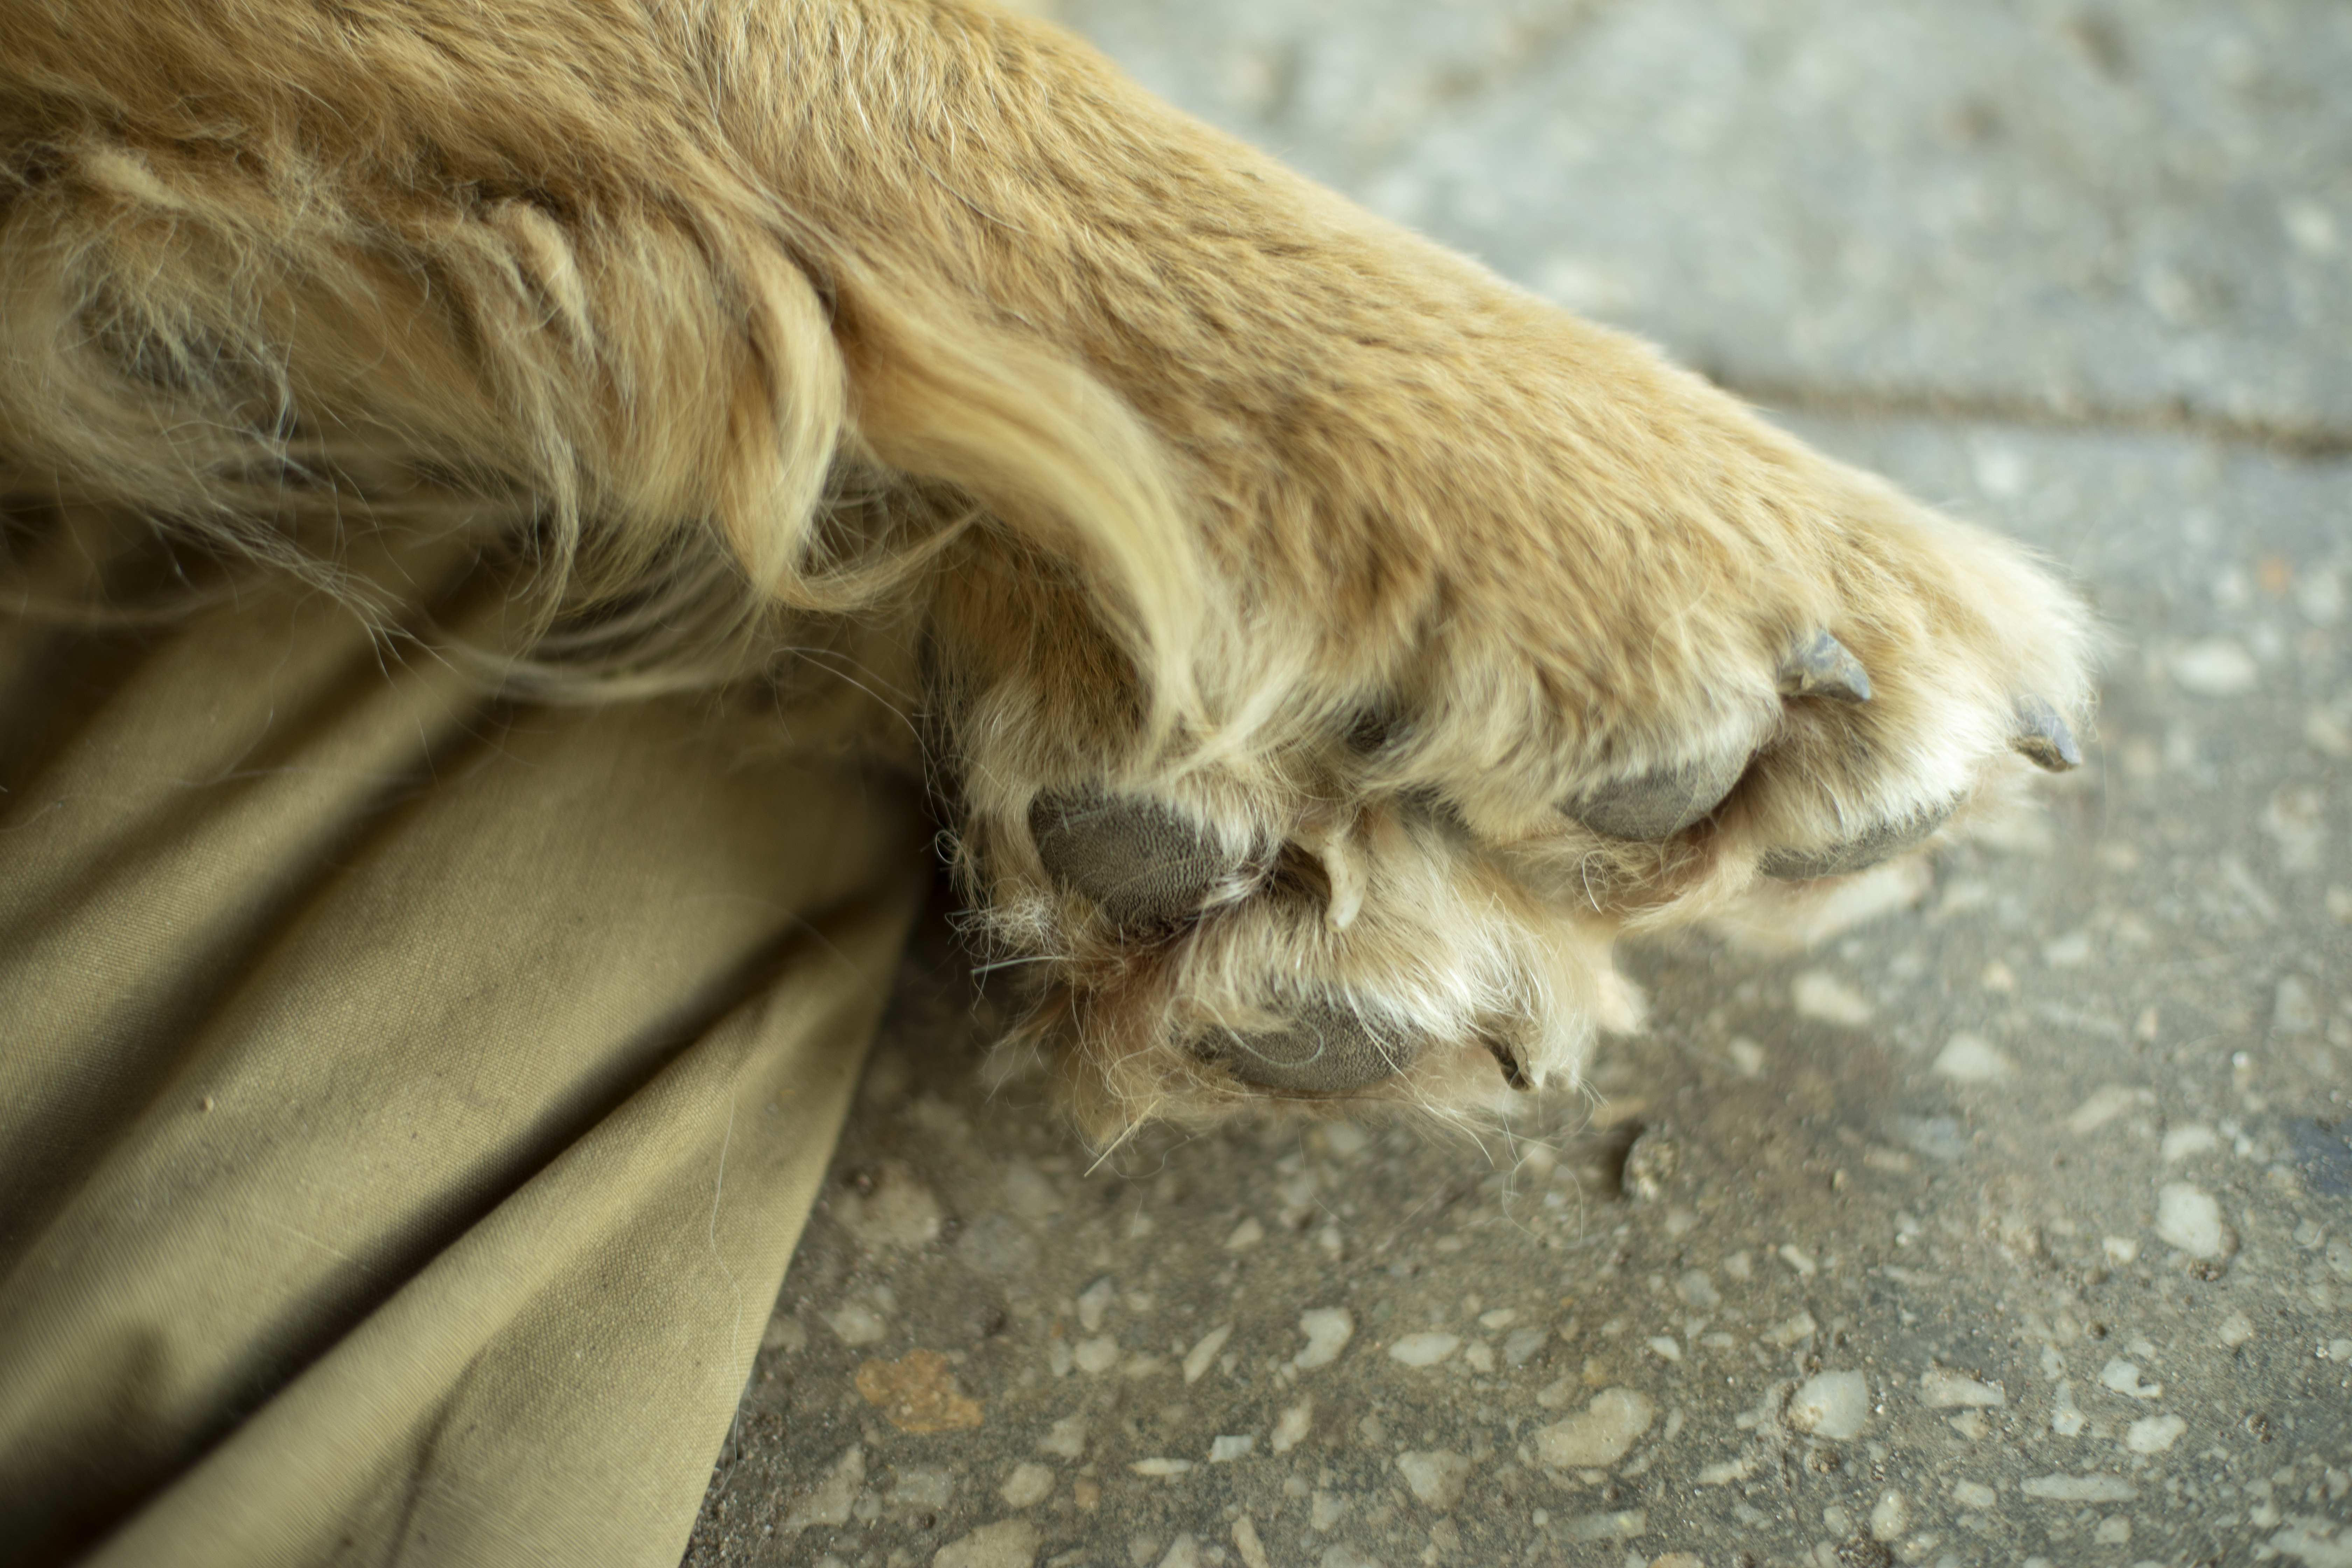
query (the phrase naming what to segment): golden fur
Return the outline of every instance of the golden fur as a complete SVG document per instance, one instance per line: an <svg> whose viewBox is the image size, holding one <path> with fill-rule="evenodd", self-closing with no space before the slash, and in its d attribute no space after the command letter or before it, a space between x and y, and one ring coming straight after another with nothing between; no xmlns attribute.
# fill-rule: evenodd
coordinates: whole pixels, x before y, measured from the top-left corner
<svg viewBox="0 0 2352 1568"><path fill-rule="evenodd" d="M1402 1074L1352 1094L1454 1107L1574 1074L1595 1026L1631 1027L1638 1006L1608 959L1615 936L1715 910L1755 883L1760 858L1998 800L2019 777L2019 700L2088 719L2090 630L2081 607L2017 549L1817 456L1637 342L1572 318L1154 101L1053 26L955 0L0 0L0 479L16 532L135 517L367 596L335 563L354 530L465 535L520 566L536 608L505 674L539 696L613 697L762 668L814 618L857 616L921 642L940 762L960 788L961 866L994 941L1046 962L1041 1026L1064 1042L1076 1106L1092 1131L1268 1100L1201 1041L1248 1037L1325 1004L1432 1042ZM1032 807L1084 791L1175 812L1235 868L1201 911L1162 930L1121 930L1042 860ZM1562 801L1698 752L1751 759L1717 810L1659 843L1603 837L1562 814ZM1790 698L1776 674L1788 647L1826 627L1870 673L1866 704Z"/></svg>

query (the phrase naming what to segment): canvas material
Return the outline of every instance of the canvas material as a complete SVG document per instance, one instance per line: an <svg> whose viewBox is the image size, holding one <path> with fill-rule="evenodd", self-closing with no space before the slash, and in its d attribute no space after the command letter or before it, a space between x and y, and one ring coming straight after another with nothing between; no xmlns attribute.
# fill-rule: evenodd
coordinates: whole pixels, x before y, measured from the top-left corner
<svg viewBox="0 0 2352 1568"><path fill-rule="evenodd" d="M415 643L386 645L321 594L248 587L205 612L145 630L100 633L0 622L0 1533L11 1562L193 1564L676 1563L826 1161L927 872L926 822L888 715L866 689L819 682L777 720L772 695L555 710L502 705L434 647L446 630L496 621L503 590L445 550L422 549L381 575L413 585Z"/></svg>

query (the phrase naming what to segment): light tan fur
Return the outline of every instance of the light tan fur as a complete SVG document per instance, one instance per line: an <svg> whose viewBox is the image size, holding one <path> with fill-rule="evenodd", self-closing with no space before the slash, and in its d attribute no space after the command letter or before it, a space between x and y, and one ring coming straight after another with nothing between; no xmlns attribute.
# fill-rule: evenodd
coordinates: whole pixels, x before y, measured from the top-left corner
<svg viewBox="0 0 2352 1568"><path fill-rule="evenodd" d="M993 941L1044 962L1042 1013L1090 1131L1264 1102L1198 1042L1267 1027L1312 997L1406 1025L1436 1047L1365 1097L1456 1107L1574 1075L1595 1027L1632 1027L1639 1009L1608 957L1618 934L1694 918L1748 889L1761 855L2012 792L2019 698L2087 720L2091 632L2082 608L2020 551L1813 454L1639 342L1574 319L1149 99L1079 42L1045 24L957 0L0 0L0 480L17 531L86 515L139 518L347 590L335 561L354 529L467 535L515 569L536 606L505 675L531 694L589 699L730 678L772 665L814 618L857 616L924 639L929 723L957 792L962 869ZM1163 803L1263 872L1175 930L1122 932L1045 870L1029 821L1039 794L1076 788ZM1655 845L1604 838L1561 814L1563 799L1697 748L1754 752L1739 785L1704 823ZM1775 686L1781 653L1816 627L1832 630L1874 682L1866 705L1788 700Z"/></svg>

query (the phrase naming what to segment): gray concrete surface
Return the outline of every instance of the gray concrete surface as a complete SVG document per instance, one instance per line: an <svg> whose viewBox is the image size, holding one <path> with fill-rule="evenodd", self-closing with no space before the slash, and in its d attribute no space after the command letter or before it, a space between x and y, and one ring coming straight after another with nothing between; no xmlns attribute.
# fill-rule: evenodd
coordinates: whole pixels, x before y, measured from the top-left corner
<svg viewBox="0 0 2352 1568"><path fill-rule="evenodd" d="M1945 853L1811 952L1714 932L1635 951L1657 1026L1601 1053L1591 1099L1547 1105L1483 1145L1408 1126L1246 1126L1195 1140L1155 1133L1094 1170L1033 1079L992 1079L981 1051L1007 1015L936 928L912 959L829 1189L795 1262L688 1562L888 1568L1485 1564L2352 1564L2352 11L2328 3L1583 5L1085 0L1067 14L1156 86L1363 197L1780 403L1808 438L2042 546L2081 578L2116 634L2097 742L2033 830Z"/></svg>

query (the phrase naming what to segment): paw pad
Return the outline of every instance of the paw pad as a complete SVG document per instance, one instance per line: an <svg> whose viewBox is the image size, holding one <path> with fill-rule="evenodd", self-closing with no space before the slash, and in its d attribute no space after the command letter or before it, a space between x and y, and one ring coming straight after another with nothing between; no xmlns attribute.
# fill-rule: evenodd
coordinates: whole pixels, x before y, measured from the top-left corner
<svg viewBox="0 0 2352 1568"><path fill-rule="evenodd" d="M1733 753L1659 768L1626 779L1608 781L1581 792L1561 806L1566 815L1592 831L1621 840L1654 840L1666 838L1706 816L1726 796L1747 767L1747 755Z"/></svg>
<svg viewBox="0 0 2352 1568"><path fill-rule="evenodd" d="M1386 1021L1368 1018L1334 1002L1318 1000L1302 1005L1286 1028L1263 1033L1220 1032L1197 1038L1192 1047L1198 1055L1223 1065L1245 1082L1265 1088L1331 1093L1365 1087L1407 1069L1421 1053L1421 1041L1408 1031Z"/></svg>
<svg viewBox="0 0 2352 1568"><path fill-rule="evenodd" d="M1090 791L1041 794L1031 805L1028 823L1046 871L1057 884L1083 894L1113 923L1128 930L1179 924L1260 879L1250 859L1226 854L1209 836L1171 808L1153 802Z"/></svg>
<svg viewBox="0 0 2352 1568"><path fill-rule="evenodd" d="M1958 807L1957 800L1903 819L1879 824L1845 841L1813 849L1776 848L1767 851L1758 861L1759 869L1768 878L1793 880L1844 875L1872 868L1920 843L1948 820Z"/></svg>
<svg viewBox="0 0 2352 1568"><path fill-rule="evenodd" d="M1670 837L1711 814L1736 784L1748 765L1748 753L1737 752L1689 760L1589 787L1561 805L1562 812L1589 829L1619 839L1648 841ZM1826 699L1853 703L1867 702L1871 697L1871 679L1857 658L1824 628L1793 645L1776 670L1776 689L1784 696Z"/></svg>

